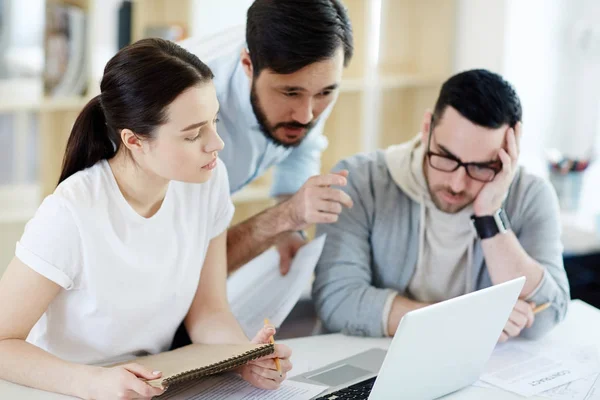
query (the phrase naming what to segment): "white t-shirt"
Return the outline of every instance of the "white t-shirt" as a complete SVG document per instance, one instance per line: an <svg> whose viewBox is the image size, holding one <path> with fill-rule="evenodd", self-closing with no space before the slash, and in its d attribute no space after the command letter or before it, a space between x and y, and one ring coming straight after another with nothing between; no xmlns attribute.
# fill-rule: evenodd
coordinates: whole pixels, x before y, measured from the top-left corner
<svg viewBox="0 0 600 400"><path fill-rule="evenodd" d="M209 181L200 185L170 181L163 204L154 216L145 218L136 213L122 195L107 161L102 161L90 168L75 174L60 184L54 193L46 198L31 221L26 226L24 234L16 246L16 256L31 268L63 288L31 331L27 341L65 360L82 363L99 364L133 358L140 355L168 350L175 332L187 313L196 292L209 241L224 232L232 219L234 208L230 198L227 172L221 160Z"/></svg>

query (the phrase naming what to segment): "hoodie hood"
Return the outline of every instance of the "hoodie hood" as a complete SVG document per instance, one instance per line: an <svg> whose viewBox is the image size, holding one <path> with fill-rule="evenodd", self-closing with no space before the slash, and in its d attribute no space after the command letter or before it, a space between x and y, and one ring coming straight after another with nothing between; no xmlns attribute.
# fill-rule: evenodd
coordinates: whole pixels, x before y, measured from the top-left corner
<svg viewBox="0 0 600 400"><path fill-rule="evenodd" d="M421 135L419 134L410 141L402 144L391 146L385 150L385 160L389 171L394 181L403 191L412 200L420 204L424 202L428 208L434 206L429 191L423 170L423 162L425 150L421 140Z"/></svg>
<svg viewBox="0 0 600 400"><path fill-rule="evenodd" d="M470 217L472 213L472 204L457 213L451 214L439 210L432 201L423 169L425 149L419 134L409 142L388 147L385 151L385 161L391 177L401 190L412 200L420 205L419 248L415 273L409 285L410 294L418 301L432 302L443 301L470 292L472 284L469 267L472 263L474 242L478 239L471 226Z"/></svg>

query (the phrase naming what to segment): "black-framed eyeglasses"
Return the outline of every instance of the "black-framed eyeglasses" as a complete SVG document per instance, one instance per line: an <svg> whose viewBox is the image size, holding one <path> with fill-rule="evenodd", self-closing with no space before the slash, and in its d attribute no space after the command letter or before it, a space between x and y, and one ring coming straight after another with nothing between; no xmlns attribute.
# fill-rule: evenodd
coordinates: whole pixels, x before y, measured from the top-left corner
<svg viewBox="0 0 600 400"><path fill-rule="evenodd" d="M429 131L429 135L426 156L428 158L430 167L443 172L455 172L459 167L464 167L468 176L473 179L482 182L491 182L495 177L498 172L500 172L501 168L500 162L483 163L471 162L463 162L455 157L448 155L441 154L433 152L430 149L431 139L433 135L433 117L432 119Z"/></svg>

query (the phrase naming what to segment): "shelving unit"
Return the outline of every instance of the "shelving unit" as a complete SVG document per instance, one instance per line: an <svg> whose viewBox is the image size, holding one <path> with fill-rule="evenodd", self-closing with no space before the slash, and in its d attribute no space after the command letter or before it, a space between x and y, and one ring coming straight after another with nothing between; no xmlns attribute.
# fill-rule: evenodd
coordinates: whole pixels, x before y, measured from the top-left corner
<svg viewBox="0 0 600 400"><path fill-rule="evenodd" d="M131 37L134 42L140 39L144 38L144 31L148 26L170 24L182 26L188 36L190 31L190 19L192 15L192 0L133 0L132 23L132 33Z"/></svg>
<svg viewBox="0 0 600 400"><path fill-rule="evenodd" d="M457 8L456 0L344 0L353 24L355 48L353 60L345 71L337 103L325 126L325 133L329 140L329 146L322 157L322 172L327 172L340 160L355 153L370 151L408 140L419 131L424 111L433 106L441 84L452 72ZM15 89L0 90L0 112L32 112L39 114L40 140L40 199L54 190L60 171L65 145L72 125L78 113L88 100L99 91L98 82L90 81L86 96L60 99L47 99L42 96L40 84L16 82ZM178 24L190 32L193 4L192 0L133 0L132 40L140 39L147 25ZM268 175L233 196L237 208L235 220L242 220L274 203L269 197L270 179ZM47 0L76 4L87 10L93 31L94 10L101 5L99 0Z"/></svg>
<svg viewBox="0 0 600 400"><path fill-rule="evenodd" d="M79 112L92 97L99 93L99 82L90 77L85 95L56 98L48 98L43 95L42 84L40 80L25 80L21 79L0 83L0 113L8 113L17 114L32 113L37 114L39 121L39 201L54 190L59 176L66 143L72 126ZM134 0L132 16L132 39L136 40L142 38L145 26L168 23L176 23L188 29L188 24L191 17L191 0L177 0L173 1L163 0ZM97 7L102 7L101 2L93 0L47 0L47 4L69 4L79 6L85 11L87 18L87 37L88 49L92 48L92 34L96 28L94 14ZM90 50L86 55L89 64L91 63L92 55ZM25 213L16 213L20 215Z"/></svg>
<svg viewBox="0 0 600 400"><path fill-rule="evenodd" d="M329 145L322 158L322 172L327 172L340 160L357 153L371 151L408 140L418 133L425 110L433 107L442 82L449 77L452 72L455 35L456 0L345 0L353 25L355 45L354 57L344 74L344 80L337 103L326 125L325 132L329 140Z"/></svg>
<svg viewBox="0 0 600 400"><path fill-rule="evenodd" d="M65 147L72 126L79 112L91 97L99 93L99 82L90 79L87 94L80 97L60 99L42 99L38 102L33 101L29 104L37 105L40 113L40 171L41 195L45 196L51 193L54 189L59 176ZM170 23L181 25L185 30L189 30L189 24L191 16L191 0L134 0L132 6L132 41L142 39L144 31L147 26ZM95 7L100 7L101 3L94 0L50 0L50 1L76 4L85 9L90 22L87 26L88 30L88 43L91 43L91 37L94 26L94 14ZM92 55L88 53L88 61Z"/></svg>

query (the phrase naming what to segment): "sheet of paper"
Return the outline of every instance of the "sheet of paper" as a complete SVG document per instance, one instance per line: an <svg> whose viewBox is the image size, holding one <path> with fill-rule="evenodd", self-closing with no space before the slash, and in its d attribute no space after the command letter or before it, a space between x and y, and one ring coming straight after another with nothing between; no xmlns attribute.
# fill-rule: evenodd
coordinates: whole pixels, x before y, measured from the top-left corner
<svg viewBox="0 0 600 400"><path fill-rule="evenodd" d="M327 387L285 380L278 390L264 390L256 388L252 386L238 376L233 374L226 375L219 375L171 388L161 396L156 399L165 400L275 400L308 400L318 395L328 388Z"/></svg>
<svg viewBox="0 0 600 400"><path fill-rule="evenodd" d="M589 374L589 370L581 367L575 359L566 360L555 358L544 352L538 351L521 344L509 342L498 346L494 351L481 378L484 382L527 397L538 394L585 377Z"/></svg>
<svg viewBox="0 0 600 400"><path fill-rule="evenodd" d="M585 398L585 400L600 400L600 377L597 377L594 384L590 390Z"/></svg>
<svg viewBox="0 0 600 400"><path fill-rule="evenodd" d="M323 235L301 247L292 262L289 273L283 277L279 272L279 254L276 249L272 249L262 254L244 266L229 278L227 284L228 298L232 312L242 327L247 336L251 338L262 328L264 318L268 318L274 326L279 327L283 322L299 299L306 287L310 284L313 273L322 251L327 236Z"/></svg>
<svg viewBox="0 0 600 400"><path fill-rule="evenodd" d="M562 350L558 348L553 355L562 355L562 357L569 357L576 361L582 369L595 372L586 377L552 389L544 392L540 395L548 398L558 400L600 400L600 356L595 345L581 346L570 350Z"/></svg>
<svg viewBox="0 0 600 400"><path fill-rule="evenodd" d="M485 382L481 380L479 380L472 384L472 386L484 388L495 388L497 387L493 385Z"/></svg>
<svg viewBox="0 0 600 400"><path fill-rule="evenodd" d="M585 378L577 380L542 393L541 396L557 400L600 400L600 374L594 374Z"/></svg>

